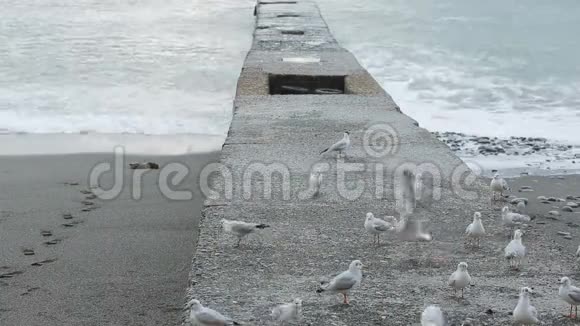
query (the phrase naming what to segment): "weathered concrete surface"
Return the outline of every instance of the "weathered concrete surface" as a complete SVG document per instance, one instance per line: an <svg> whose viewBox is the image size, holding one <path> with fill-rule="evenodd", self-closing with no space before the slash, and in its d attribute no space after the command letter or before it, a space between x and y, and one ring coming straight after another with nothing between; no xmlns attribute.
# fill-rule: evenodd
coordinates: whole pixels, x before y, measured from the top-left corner
<svg viewBox="0 0 580 326"><path fill-rule="evenodd" d="M271 323L269 313L274 305L299 297L304 300L304 325L409 325L418 323L421 310L428 304L440 304L453 325L459 325L468 316L485 325L508 325L520 286L527 285L540 289L536 304L542 303L543 320L554 319L553 325L566 325L557 315L561 304L552 296L556 274L549 265L527 267L521 272L509 271L502 254L508 239L499 222L498 206L491 207L486 181L471 178L468 168L446 146L399 111L397 106L351 55L335 42L313 1L299 1L295 4L258 4L254 43L239 80L233 121L221 154L221 161L232 176L231 188L222 176L214 174L210 184L221 196L206 202L192 274L190 296L248 325L266 325ZM365 212L374 212L377 216L396 215L394 192L398 174L405 167L414 168L414 164L430 171L442 179L423 178L427 186L416 215L426 221L435 238L431 243L410 243L396 241L391 235L386 245L376 248L363 228ZM313 95L268 96L268 74L323 75L346 76L346 95L321 96ZM314 293L321 279L345 270L352 259L360 259L365 265L365 277L360 288L354 292L350 306L343 306L337 297ZM245 240L240 248L232 248L236 240L219 232L221 217L270 224L271 228ZM480 250L465 249L462 236L476 210L482 211L489 235ZM468 262L475 284L467 290L465 299L455 299L445 283L460 261ZM340 138L345 130L350 131L353 145L345 160L318 156L320 151ZM392 127L386 153L377 157L369 154L369 148L377 150L375 142L364 142L373 127L382 124ZM322 194L314 199L304 198L308 175L315 163L325 169ZM264 196L264 189L270 182L258 172L265 172L267 167L256 164L278 163L271 186L273 197ZM282 60L289 57L320 57L320 63L289 63ZM304 31L304 35L284 35L283 30ZM364 190L354 196L350 191L358 186ZM361 168L358 172L344 172L352 168ZM300 17L279 17L290 14Z"/></svg>

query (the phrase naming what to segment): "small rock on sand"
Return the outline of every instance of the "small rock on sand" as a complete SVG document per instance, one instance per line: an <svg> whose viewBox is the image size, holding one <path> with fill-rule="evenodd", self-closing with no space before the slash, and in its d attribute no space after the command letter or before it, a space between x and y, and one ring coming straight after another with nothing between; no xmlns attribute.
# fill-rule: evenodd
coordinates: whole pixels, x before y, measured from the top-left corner
<svg viewBox="0 0 580 326"><path fill-rule="evenodd" d="M550 211L547 213L553 216L558 216L561 214L557 211Z"/></svg>
<svg viewBox="0 0 580 326"><path fill-rule="evenodd" d="M578 208L580 205L574 202L569 202L565 205L570 207L573 208Z"/></svg>
<svg viewBox="0 0 580 326"><path fill-rule="evenodd" d="M547 201L548 199L547 197L543 196L538 196L537 199L541 201Z"/></svg>
<svg viewBox="0 0 580 326"><path fill-rule="evenodd" d="M565 206L561 208L562 211L569 212L573 212L573 209L569 206Z"/></svg>

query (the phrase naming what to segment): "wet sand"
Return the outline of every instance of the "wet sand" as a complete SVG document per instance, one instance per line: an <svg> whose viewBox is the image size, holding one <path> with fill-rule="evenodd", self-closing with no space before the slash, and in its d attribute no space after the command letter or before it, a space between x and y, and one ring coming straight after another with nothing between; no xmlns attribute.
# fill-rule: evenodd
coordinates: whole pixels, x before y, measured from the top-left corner
<svg viewBox="0 0 580 326"><path fill-rule="evenodd" d="M162 165L175 161L184 163L191 169L187 179L175 189L194 191L193 199L188 201L172 201L164 197L157 187L160 170L151 170L143 176L142 199L133 200L130 187L124 187L120 196L110 201L103 201L92 197L88 187L89 170L98 162L112 161L112 154L82 154L76 155L0 157L0 325L179 325L197 234L198 222L202 200L198 187L198 173L205 164L214 160L217 154L153 157L127 157L128 161L152 161ZM135 170L124 168L124 180L128 181ZM103 175L102 184L111 184L113 174Z"/></svg>

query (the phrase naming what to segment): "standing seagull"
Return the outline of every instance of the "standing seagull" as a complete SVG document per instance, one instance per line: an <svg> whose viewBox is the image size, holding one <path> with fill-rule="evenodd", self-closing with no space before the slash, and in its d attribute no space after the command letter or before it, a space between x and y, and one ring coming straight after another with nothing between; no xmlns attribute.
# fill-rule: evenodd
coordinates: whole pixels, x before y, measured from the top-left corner
<svg viewBox="0 0 580 326"><path fill-rule="evenodd" d="M530 303L530 294L534 293L530 288L526 287L521 287L520 294L518 302L513 312L513 320L515 325L532 325L539 324L540 322L537 317L537 310Z"/></svg>
<svg viewBox="0 0 580 326"><path fill-rule="evenodd" d="M292 303L283 304L278 306L273 309L271 314L272 318L281 324L283 324L301 320L302 299L296 298Z"/></svg>
<svg viewBox="0 0 580 326"><path fill-rule="evenodd" d="M392 222L395 227L395 230L401 240L408 241L432 241L432 235L424 231L421 221L417 220L413 215L414 210L416 206L416 197L415 193L416 185L416 179L414 173L406 168L402 175L401 189L395 191L400 191L403 201L399 220L397 220L393 217L388 217Z"/></svg>
<svg viewBox="0 0 580 326"><path fill-rule="evenodd" d="M337 142L331 146L320 152L321 155L326 153L337 152L338 152L338 157L342 156L343 152L347 150L350 146L351 142L350 139L349 132L345 131L342 139Z"/></svg>
<svg viewBox="0 0 580 326"><path fill-rule="evenodd" d="M482 223L481 218L481 214L480 212L476 212L474 213L473 222L467 227L466 232L465 231L468 241L468 243L472 244L472 246L475 242L479 248L480 245L480 240L485 234L485 230Z"/></svg>
<svg viewBox="0 0 580 326"><path fill-rule="evenodd" d="M490 188L493 194L493 199L495 200L497 199L496 194L498 193L500 194L500 198L503 198L503 192L506 191L512 191L507 183L507 182L496 173L493 177L490 184Z"/></svg>
<svg viewBox="0 0 580 326"><path fill-rule="evenodd" d="M570 313L569 318L572 318L572 308L575 307L575 314L574 318L577 318L577 307L580 303L580 289L576 287L571 285L571 280L567 277L563 277L560 281L559 293L559 297L570 305Z"/></svg>
<svg viewBox="0 0 580 326"><path fill-rule="evenodd" d="M373 235L373 243L376 242L380 246L380 234L384 232L394 230L394 225L390 223L380 219L374 217L373 213L370 212L366 214L364 226L366 231ZM387 217L390 218L395 218L393 217Z"/></svg>
<svg viewBox="0 0 580 326"><path fill-rule="evenodd" d="M264 229L269 227L269 225L263 224L249 223L241 221L222 219L222 227L225 232L235 235L239 239L235 247L239 247L242 238L251 233L259 229Z"/></svg>
<svg viewBox="0 0 580 326"><path fill-rule="evenodd" d="M455 296L457 291L457 290L461 290L461 297L463 297L464 288L471 284L471 278L467 270L468 266L466 262L460 262L457 267L457 271L453 272L449 279L448 283L454 290Z"/></svg>
<svg viewBox="0 0 580 326"><path fill-rule="evenodd" d="M212 309L203 306L198 300L193 299L186 304L186 309L190 309L190 315L189 319L194 325L203 326L219 326L242 325L235 321L230 318L224 316L218 312Z"/></svg>
<svg viewBox="0 0 580 326"><path fill-rule="evenodd" d="M426 308L422 313L421 318L421 326L445 326L446 322L441 309L437 306L431 305Z"/></svg>
<svg viewBox="0 0 580 326"><path fill-rule="evenodd" d="M332 279L329 283L323 285L315 292L320 293L327 291L341 293L344 298L343 304L349 304L348 295L349 291L355 287L359 285L362 280L362 269L363 265L360 260L355 260L350 263L348 270L341 273Z"/></svg>
<svg viewBox="0 0 580 326"><path fill-rule="evenodd" d="M523 233L520 229L515 230L513 239L510 242L504 249L505 258L509 261L511 268L519 269L522 261L526 254L526 249L522 242L522 237Z"/></svg>

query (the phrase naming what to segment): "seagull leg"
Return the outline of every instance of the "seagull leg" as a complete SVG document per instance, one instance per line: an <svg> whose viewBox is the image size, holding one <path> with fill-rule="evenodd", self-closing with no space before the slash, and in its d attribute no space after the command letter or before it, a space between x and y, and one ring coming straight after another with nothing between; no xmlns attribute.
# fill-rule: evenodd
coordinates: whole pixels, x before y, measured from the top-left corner
<svg viewBox="0 0 580 326"><path fill-rule="evenodd" d="M462 287L461 292L461 298L465 297L464 296L464 290Z"/></svg>
<svg viewBox="0 0 580 326"><path fill-rule="evenodd" d="M570 309L569 318L572 318L572 309L573 309L572 305L570 305Z"/></svg>
<svg viewBox="0 0 580 326"><path fill-rule="evenodd" d="M235 247L238 248L240 246L241 238L238 238L238 241Z"/></svg>
<svg viewBox="0 0 580 326"><path fill-rule="evenodd" d="M343 293L343 299L344 297L343 304L349 304L348 298L346 293Z"/></svg>
<svg viewBox="0 0 580 326"><path fill-rule="evenodd" d="M575 306L575 320L578 316L577 311L577 306Z"/></svg>

